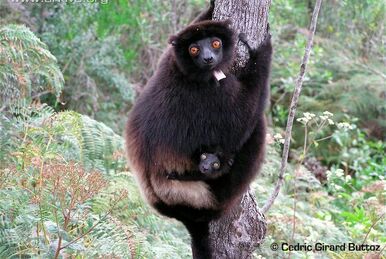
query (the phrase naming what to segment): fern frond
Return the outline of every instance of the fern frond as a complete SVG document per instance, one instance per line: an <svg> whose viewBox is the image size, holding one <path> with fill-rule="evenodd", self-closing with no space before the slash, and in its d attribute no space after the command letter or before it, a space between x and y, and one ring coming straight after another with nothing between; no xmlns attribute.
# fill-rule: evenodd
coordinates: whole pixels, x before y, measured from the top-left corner
<svg viewBox="0 0 386 259"><path fill-rule="evenodd" d="M33 93L45 90L53 93L59 96L64 84L63 76L57 64L57 60L49 51L44 43L38 38L24 25L8 25L0 28L0 93L1 107L17 99L25 98L29 99Z"/></svg>

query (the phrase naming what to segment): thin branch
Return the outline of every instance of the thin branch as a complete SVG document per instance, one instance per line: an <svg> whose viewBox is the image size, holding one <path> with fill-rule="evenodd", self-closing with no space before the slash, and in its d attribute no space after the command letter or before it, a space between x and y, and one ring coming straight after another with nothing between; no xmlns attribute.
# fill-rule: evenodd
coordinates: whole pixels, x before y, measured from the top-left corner
<svg viewBox="0 0 386 259"><path fill-rule="evenodd" d="M102 217L92 226L86 232L69 242L64 245L65 246L60 247L59 251L60 251L66 248L79 240L90 233L90 232L94 230L94 228L104 220L112 213L119 201L120 201L124 198L125 194L124 192L123 194L118 197L118 198L115 202L103 217Z"/></svg>
<svg viewBox="0 0 386 259"><path fill-rule="evenodd" d="M385 213L383 213L377 220L373 222L368 231L362 243L362 244L366 244L364 243L366 242L369 235L371 231L375 226L385 215Z"/></svg>
<svg viewBox="0 0 386 259"><path fill-rule="evenodd" d="M329 139L333 137L332 135L318 139L314 140L315 142L319 142L324 140Z"/></svg>
<svg viewBox="0 0 386 259"><path fill-rule="evenodd" d="M36 94L32 96L31 95L31 99L35 99L40 97L40 96L50 93L52 93L52 91L46 90L47 91L43 91Z"/></svg>
<svg viewBox="0 0 386 259"><path fill-rule="evenodd" d="M314 9L311 22L310 29L310 33L308 39L306 48L300 68L300 72L298 78L296 82L293 96L291 102L289 115L287 121L285 140L281 163L281 166L279 174L279 178L275 187L274 191L269 198L262 209L262 213L266 213L273 204L280 191L282 185L284 181L284 174L286 170L288 159L292 128L298 102L301 91L305 73L309 58L312 46L317 23L317 20L322 1L323 0L317 0Z"/></svg>

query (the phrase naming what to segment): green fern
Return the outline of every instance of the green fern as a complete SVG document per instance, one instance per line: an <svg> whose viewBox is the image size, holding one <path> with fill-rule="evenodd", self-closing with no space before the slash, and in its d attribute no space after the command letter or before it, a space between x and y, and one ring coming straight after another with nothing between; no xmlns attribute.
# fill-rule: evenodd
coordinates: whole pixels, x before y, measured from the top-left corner
<svg viewBox="0 0 386 259"><path fill-rule="evenodd" d="M117 134L103 123L94 120L87 116L79 114L75 112L60 112L55 118L55 125L58 126L64 127L63 133L60 137L64 142L63 151L68 157L70 159L82 161L87 168L94 168L108 173L112 170L115 170L123 167L125 163L123 157L123 138ZM112 157L118 153L119 159L117 160Z"/></svg>
<svg viewBox="0 0 386 259"><path fill-rule="evenodd" d="M57 64L57 60L49 51L46 45L42 42L26 27L22 25L9 25L0 28L0 98L1 102L0 107L2 107L17 99L25 98L30 99L32 95L42 91L54 92L58 97L63 87L64 81L63 76Z"/></svg>

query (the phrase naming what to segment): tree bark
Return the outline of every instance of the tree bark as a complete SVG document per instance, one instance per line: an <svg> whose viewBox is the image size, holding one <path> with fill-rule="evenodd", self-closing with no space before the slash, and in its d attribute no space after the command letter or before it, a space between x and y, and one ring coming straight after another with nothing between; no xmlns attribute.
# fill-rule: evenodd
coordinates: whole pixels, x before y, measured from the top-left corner
<svg viewBox="0 0 386 259"><path fill-rule="evenodd" d="M234 207L232 211L219 219L210 223L209 228L209 238L211 246L212 258L215 259L237 259L252 258L252 254L255 250L263 241L265 237L267 228L266 220L257 205L254 194L249 190L246 194L244 194L239 205Z"/></svg>
<svg viewBox="0 0 386 259"><path fill-rule="evenodd" d="M267 33L268 21L268 13L271 2L271 0L215 0L215 7L213 15L213 20L222 20L231 19L233 29L238 33L242 32L246 34L250 45L255 48L261 43ZM248 59L247 49L240 41L237 46L235 68L236 70L242 68L246 63Z"/></svg>
<svg viewBox="0 0 386 259"><path fill-rule="evenodd" d="M267 224L264 216L258 207L254 196L250 190L242 198L240 204L234 207L230 213L215 221L211 222L209 227L210 231L209 239L211 244L212 252L212 258L218 259L229 258L236 259L251 258L254 251L264 239L266 234ZM243 32L247 35L251 46L255 48L259 45L266 36L268 23L268 11L272 0L216 0L213 16L213 20L223 20L230 19L233 27L237 33ZM235 66L232 68L236 71L244 66L248 59L248 53L246 47L238 42Z"/></svg>

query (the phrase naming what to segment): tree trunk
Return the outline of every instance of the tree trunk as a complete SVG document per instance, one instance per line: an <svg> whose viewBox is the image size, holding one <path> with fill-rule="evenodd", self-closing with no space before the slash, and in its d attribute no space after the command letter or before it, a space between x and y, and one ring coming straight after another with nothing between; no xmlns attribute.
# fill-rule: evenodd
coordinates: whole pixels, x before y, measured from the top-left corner
<svg viewBox="0 0 386 259"><path fill-rule="evenodd" d="M262 41L264 39L267 32L268 20L268 13L271 2L271 0L215 0L215 7L213 15L213 20L223 20L230 19L232 22L232 26L237 33L243 32L247 35L251 47L257 47ZM243 43L239 42L237 46L235 70L236 70L245 65L248 57L247 50Z"/></svg>
<svg viewBox="0 0 386 259"><path fill-rule="evenodd" d="M249 190L242 198L240 204L233 209L232 212L215 221L210 223L210 234L209 238L211 245L213 255L212 257L216 259L230 258L235 259L251 258L253 252L262 242L265 237L267 226L265 218L258 207L254 196ZM232 26L238 33L242 32L247 35L251 46L256 48L265 37L267 32L268 20L268 10L272 0L216 0L213 16L213 20L221 20L230 19L232 22ZM239 43L237 49L236 61L233 69L236 71L244 66L248 58L246 47Z"/></svg>
<svg viewBox="0 0 386 259"><path fill-rule="evenodd" d="M266 233L267 226L265 218L258 207L254 195L250 190L245 194L244 194L239 205L234 207L231 213L225 215L219 219L210 223L209 228L209 237L213 259L237 259L252 258L252 254L255 250L264 240Z"/></svg>

